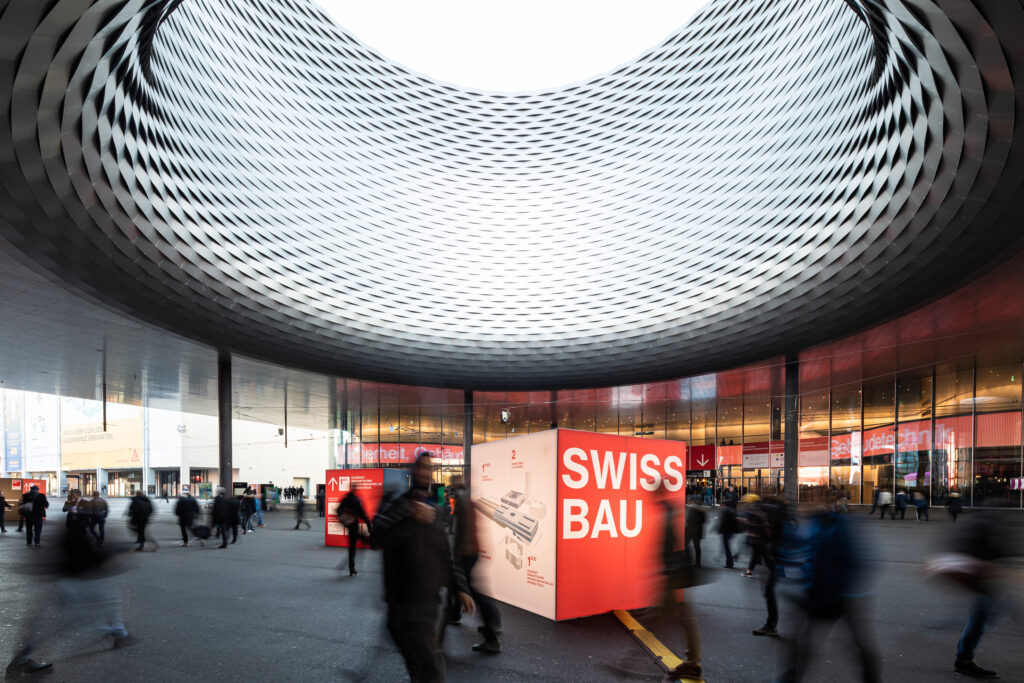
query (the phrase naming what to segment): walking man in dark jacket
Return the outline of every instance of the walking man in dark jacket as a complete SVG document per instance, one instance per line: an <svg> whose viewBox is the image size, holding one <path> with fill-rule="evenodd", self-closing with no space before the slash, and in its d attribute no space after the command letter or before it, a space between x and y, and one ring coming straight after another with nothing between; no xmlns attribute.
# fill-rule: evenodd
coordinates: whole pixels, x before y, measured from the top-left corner
<svg viewBox="0 0 1024 683"><path fill-rule="evenodd" d="M109 512L108 503L100 496L98 491L93 491L89 507L90 514L89 519L89 532L96 540L98 545L103 545L105 538L105 522Z"/></svg>
<svg viewBox="0 0 1024 683"><path fill-rule="evenodd" d="M739 524L737 515L735 498L729 498L722 502L722 510L718 519L718 530L721 535L725 560L724 568L730 569L734 567L734 557L731 547L731 538L739 532Z"/></svg>
<svg viewBox="0 0 1024 683"><path fill-rule="evenodd" d="M223 487L219 487L217 494L213 501L212 510L212 520L222 541L220 548L226 548L228 544L228 527L230 522L231 510L231 506L225 495L225 491Z"/></svg>
<svg viewBox="0 0 1024 683"><path fill-rule="evenodd" d="M355 566L358 542L360 538L360 519L369 527L371 523L359 498L354 490L350 490L340 502L336 511L339 523L346 527L348 538L348 561L350 576L354 576L358 573Z"/></svg>
<svg viewBox="0 0 1024 683"><path fill-rule="evenodd" d="M129 505L128 514L132 525L135 529L137 534L136 545L136 552L143 552L146 540L145 530L153 510L152 503L140 488ZM154 545L158 548L158 544L154 541Z"/></svg>
<svg viewBox="0 0 1024 683"><path fill-rule="evenodd" d="M49 505L45 494L41 493L38 486L33 485L28 493L23 496L21 509L25 510L24 520L27 545L40 547L41 531L46 512Z"/></svg>
<svg viewBox="0 0 1024 683"><path fill-rule="evenodd" d="M383 557L388 630L404 659L411 682L435 683L446 680L445 663L439 644L439 609L442 587L455 592L464 610L471 614L474 607L463 572L453 562L448 540L435 503L430 496L432 462L430 454L424 452L417 459L412 472L412 489L388 503L373 520L373 544L383 549Z"/></svg>
<svg viewBox="0 0 1024 683"><path fill-rule="evenodd" d="M197 502L190 494L186 493L177 501L175 508L175 513L178 518L182 541L181 546L184 547L188 545L189 537L189 529L193 526L195 519L199 513L199 507Z"/></svg>

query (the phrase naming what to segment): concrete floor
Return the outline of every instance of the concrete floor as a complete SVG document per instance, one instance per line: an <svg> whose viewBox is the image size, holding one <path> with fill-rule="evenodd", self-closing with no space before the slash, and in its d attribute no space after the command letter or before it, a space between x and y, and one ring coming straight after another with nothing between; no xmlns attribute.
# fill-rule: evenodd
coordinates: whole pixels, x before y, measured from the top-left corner
<svg viewBox="0 0 1024 683"><path fill-rule="evenodd" d="M141 641L128 649L108 650L110 644L78 627L81 617L51 614L47 631L54 636L40 647L37 655L56 664L49 680L177 681L202 676L224 681L403 681L403 663L384 631L379 555L365 551L360 558L360 574L352 579L337 567L344 562L345 550L324 548L322 531L292 531L293 519L287 512L267 514L268 528L242 538L228 549L179 547L170 505L159 501L152 535L162 544L158 552L125 554L123 571L115 577L123 590L126 625ZM939 546L951 524L938 510L930 523L874 521L861 512L855 519L874 536L878 593L874 609L875 633L883 653L886 681L964 681L951 670L955 645L966 614L967 597L921 578L921 557ZM612 615L555 623L505 605L504 653L495 657L479 656L468 649L479 638L470 620L449 629L446 645L450 681L564 681L661 680L660 672ZM760 581L741 578L738 570L714 569L718 581L689 591L687 600L695 606L701 625L707 681L769 681L779 671L787 640L752 637L750 631L765 621ZM26 550L23 538L12 531L0 538L0 659L9 660L26 610L52 605L52 586L34 575L46 551ZM1003 681L1024 681L1024 632L1020 596L1024 563L1015 563L1011 572L1016 583L1003 602L1003 616L983 638L976 661L1000 672ZM815 667L807 680L837 683L860 680L853 649L843 626L821 635ZM629 676L609 669L605 663L630 654L649 673ZM129 537L115 501L107 529L112 542L126 545ZM719 539L715 535L705 541L704 565L720 566ZM1017 537L1024 533L1024 514L1006 513ZM785 637L795 625L784 606L779 629ZM679 654L683 653L679 633L663 638ZM47 524L63 524L59 512Z"/></svg>

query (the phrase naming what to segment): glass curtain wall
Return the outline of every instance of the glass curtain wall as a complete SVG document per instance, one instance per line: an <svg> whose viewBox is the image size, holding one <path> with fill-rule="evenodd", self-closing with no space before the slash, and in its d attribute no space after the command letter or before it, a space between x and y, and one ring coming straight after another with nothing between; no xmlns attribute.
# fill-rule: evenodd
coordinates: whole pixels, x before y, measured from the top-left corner
<svg viewBox="0 0 1024 683"><path fill-rule="evenodd" d="M822 501L829 486L846 489L851 504L870 504L877 490L922 495L934 507L945 505L951 494L958 493L967 507L1023 507L1022 495L1012 481L1024 476L1021 363L980 359L897 372L886 371L861 379L860 348L802 359L800 368L798 482L800 501ZM783 438L782 410L784 403L783 364L775 361L738 370L652 384L582 390L473 393L473 442L482 443L559 427L629 436L683 441L692 446L713 448L717 464L716 483L764 493L779 491L781 470L778 454ZM418 448L429 448L445 461L441 481L461 466L464 420L463 391L387 385L351 380L340 382L349 443L339 447L338 466L361 467L408 465Z"/></svg>

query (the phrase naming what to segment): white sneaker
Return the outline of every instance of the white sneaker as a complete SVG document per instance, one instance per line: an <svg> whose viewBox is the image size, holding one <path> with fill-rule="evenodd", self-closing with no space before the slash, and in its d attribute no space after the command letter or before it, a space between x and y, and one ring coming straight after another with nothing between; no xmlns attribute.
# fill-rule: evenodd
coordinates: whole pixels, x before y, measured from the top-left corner
<svg viewBox="0 0 1024 683"><path fill-rule="evenodd" d="M189 544L186 542L182 542L180 545L180 547L185 547Z"/></svg>

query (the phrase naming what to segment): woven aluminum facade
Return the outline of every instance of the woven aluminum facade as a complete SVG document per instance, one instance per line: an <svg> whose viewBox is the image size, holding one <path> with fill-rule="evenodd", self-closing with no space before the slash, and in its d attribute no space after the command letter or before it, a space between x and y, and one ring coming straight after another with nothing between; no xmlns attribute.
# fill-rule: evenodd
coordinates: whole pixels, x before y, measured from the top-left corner
<svg viewBox="0 0 1024 683"><path fill-rule="evenodd" d="M357 378L473 388L562 388L644 381L721 368L809 346L900 313L952 287L995 258L1019 250L1023 138L1020 133L1023 6L1020 0L716 0L661 44L620 68L559 90L520 94L483 93L440 83L388 61L303 0L0 0L0 172L0 233L35 266L95 300L201 342L286 365Z"/></svg>

